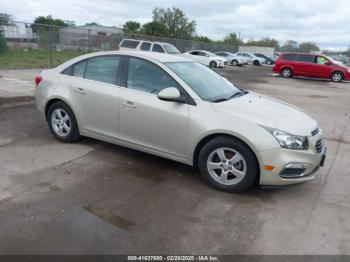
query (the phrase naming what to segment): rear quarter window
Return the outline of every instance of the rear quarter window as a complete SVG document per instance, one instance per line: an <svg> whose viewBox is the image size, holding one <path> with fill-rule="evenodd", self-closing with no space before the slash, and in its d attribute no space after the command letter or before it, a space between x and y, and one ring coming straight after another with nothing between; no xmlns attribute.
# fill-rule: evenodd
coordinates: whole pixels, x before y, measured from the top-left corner
<svg viewBox="0 0 350 262"><path fill-rule="evenodd" d="M153 53L154 52L157 52L164 53L164 49L158 44L154 44L152 48Z"/></svg>
<svg viewBox="0 0 350 262"><path fill-rule="evenodd" d="M143 42L140 47L140 50L145 51L149 51L151 46L151 43L147 42Z"/></svg>
<svg viewBox="0 0 350 262"><path fill-rule="evenodd" d="M131 48L135 49L138 46L139 42L140 41L130 40L123 40L120 46L120 47Z"/></svg>

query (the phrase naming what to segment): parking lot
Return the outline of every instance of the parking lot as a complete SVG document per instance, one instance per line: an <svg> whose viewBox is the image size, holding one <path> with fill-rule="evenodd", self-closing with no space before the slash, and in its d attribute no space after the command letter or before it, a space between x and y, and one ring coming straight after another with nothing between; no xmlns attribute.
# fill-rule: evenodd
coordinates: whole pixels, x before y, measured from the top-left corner
<svg viewBox="0 0 350 262"><path fill-rule="evenodd" d="M256 187L243 194L229 194L212 189L202 182L194 169L185 165L114 145L86 138L72 144L62 144L51 136L44 120L36 110L33 98L33 79L38 70L28 70L0 71L0 254L230 254L350 254L350 189L350 84L301 79L286 79L271 75L271 67L265 66L230 67L217 71L242 88L277 98L300 107L317 120L323 130L327 147L327 159L324 167L319 171L317 179L303 184L274 189Z"/></svg>

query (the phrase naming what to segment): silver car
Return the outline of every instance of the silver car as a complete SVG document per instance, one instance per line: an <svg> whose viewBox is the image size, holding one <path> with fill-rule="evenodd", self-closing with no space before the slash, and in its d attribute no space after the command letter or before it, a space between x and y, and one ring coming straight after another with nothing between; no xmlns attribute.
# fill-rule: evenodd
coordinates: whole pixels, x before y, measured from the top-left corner
<svg viewBox="0 0 350 262"><path fill-rule="evenodd" d="M218 56L225 57L229 65L236 66L240 66L249 64L248 63L248 59L244 58L243 56L239 56L235 54L228 52L218 52L214 53Z"/></svg>
<svg viewBox="0 0 350 262"><path fill-rule="evenodd" d="M62 142L74 142L82 136L90 137L135 149L191 165L198 169L202 178L212 186L221 190L231 192L244 191L257 182L261 185L284 185L298 183L315 178L316 171L323 165L326 151L322 141L322 132L317 123L300 109L274 99L240 89L209 68L191 60L180 56L146 52L113 51L88 54L73 59L53 69L46 70L36 77L36 105L46 119L52 135Z"/></svg>

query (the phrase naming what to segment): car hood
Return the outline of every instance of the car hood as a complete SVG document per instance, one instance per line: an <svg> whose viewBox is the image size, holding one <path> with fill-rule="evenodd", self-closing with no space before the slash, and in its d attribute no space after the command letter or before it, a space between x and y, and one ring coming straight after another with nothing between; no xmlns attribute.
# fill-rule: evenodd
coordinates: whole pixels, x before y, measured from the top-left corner
<svg viewBox="0 0 350 262"><path fill-rule="evenodd" d="M295 135L310 136L312 131L317 127L317 122L303 111L299 108L275 99L254 93L249 93L240 97L231 99L227 101L212 104L214 109L221 112L256 123L257 124L272 128L278 129Z"/></svg>

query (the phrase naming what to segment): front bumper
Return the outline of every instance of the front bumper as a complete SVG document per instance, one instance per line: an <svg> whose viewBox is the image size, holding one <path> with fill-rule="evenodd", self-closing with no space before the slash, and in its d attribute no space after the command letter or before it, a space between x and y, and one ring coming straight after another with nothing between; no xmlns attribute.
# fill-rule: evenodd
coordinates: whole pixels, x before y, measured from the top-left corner
<svg viewBox="0 0 350 262"><path fill-rule="evenodd" d="M217 67L225 67L227 65L227 61L216 61L217 63Z"/></svg>
<svg viewBox="0 0 350 262"><path fill-rule="evenodd" d="M320 141L322 141L322 136L321 132L318 134L309 138L309 150L293 150L281 148L277 148L260 152L260 156L262 160L263 164L260 171L260 185L286 185L300 183L315 178L318 170L324 164L326 153L326 148L324 144L320 147ZM271 166L275 167L271 170L265 170L265 165Z"/></svg>

